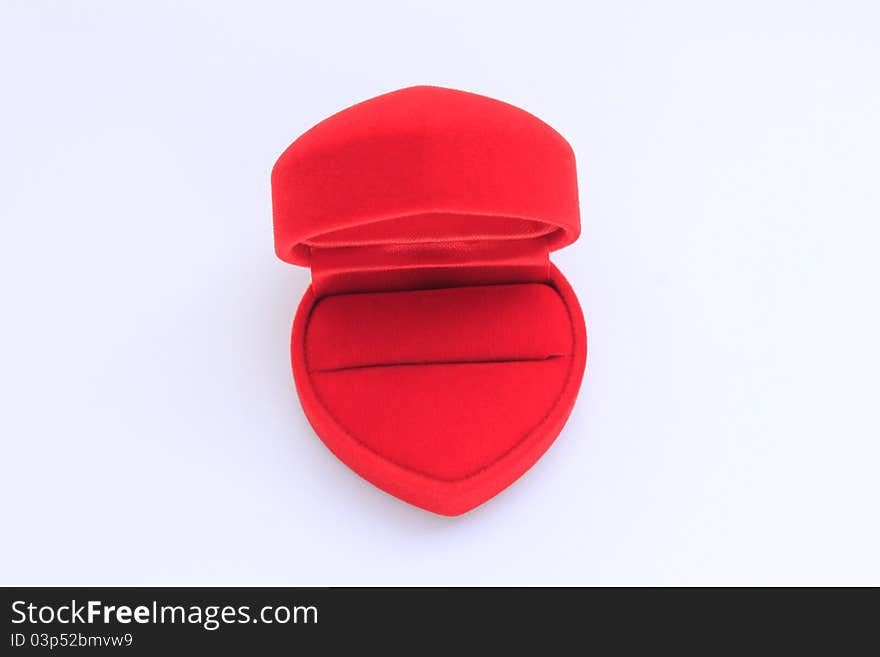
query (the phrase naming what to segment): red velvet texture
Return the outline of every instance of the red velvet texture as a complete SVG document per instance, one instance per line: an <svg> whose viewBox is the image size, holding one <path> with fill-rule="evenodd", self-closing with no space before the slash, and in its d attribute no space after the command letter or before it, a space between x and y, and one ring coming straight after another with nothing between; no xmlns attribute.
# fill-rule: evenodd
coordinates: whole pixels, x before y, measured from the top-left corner
<svg viewBox="0 0 880 657"><path fill-rule="evenodd" d="M311 266L312 282L297 311L291 345L294 376L304 411L319 437L345 464L378 487L410 503L445 516L462 514L502 491L534 464L561 431L577 396L586 359L586 332L578 301L562 274L549 262L549 251L576 240L580 230L574 156L566 141L542 121L513 106L478 95L434 87L413 87L370 99L330 117L297 139L276 162L272 176L276 252L284 261Z"/></svg>

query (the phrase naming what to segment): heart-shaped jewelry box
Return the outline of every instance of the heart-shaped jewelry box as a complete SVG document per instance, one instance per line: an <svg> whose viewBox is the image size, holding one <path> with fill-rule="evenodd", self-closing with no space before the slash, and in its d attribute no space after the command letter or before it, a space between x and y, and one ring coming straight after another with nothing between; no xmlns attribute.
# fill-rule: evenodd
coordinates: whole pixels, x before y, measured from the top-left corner
<svg viewBox="0 0 880 657"><path fill-rule="evenodd" d="M577 298L561 272L549 261L549 252L575 242L580 231L575 157L566 139L538 118L511 105L479 95L423 85L388 93L347 108L313 127L291 144L274 165L272 176L275 248L281 260L311 268L312 282L301 301L294 321L291 345L294 378L303 409L318 436L337 457L365 479L398 498L438 514L457 515L474 508L509 486L536 462L560 433L573 407L583 375L587 349L585 325Z"/></svg>

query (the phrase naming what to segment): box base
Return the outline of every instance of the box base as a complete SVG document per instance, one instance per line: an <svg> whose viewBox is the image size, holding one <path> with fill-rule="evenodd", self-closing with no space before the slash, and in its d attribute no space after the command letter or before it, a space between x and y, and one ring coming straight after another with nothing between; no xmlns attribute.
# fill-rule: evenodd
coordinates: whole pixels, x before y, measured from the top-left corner
<svg viewBox="0 0 880 657"><path fill-rule="evenodd" d="M587 347L583 317L575 295L561 273L551 265L549 281L386 292L371 292L317 297L311 287L303 297L294 322L291 353L295 382L307 417L321 440L349 467L376 486L405 501L438 514L459 515L483 503L514 482L539 459L560 432L574 403L584 371Z"/></svg>

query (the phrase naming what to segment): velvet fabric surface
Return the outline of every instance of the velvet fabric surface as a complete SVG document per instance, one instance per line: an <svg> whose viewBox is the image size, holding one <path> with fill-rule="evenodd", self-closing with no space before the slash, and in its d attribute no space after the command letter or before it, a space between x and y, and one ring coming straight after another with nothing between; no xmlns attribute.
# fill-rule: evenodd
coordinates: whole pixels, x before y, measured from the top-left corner
<svg viewBox="0 0 880 657"><path fill-rule="evenodd" d="M550 262L548 253L577 239L580 229L574 155L566 140L539 119L513 106L475 94L434 87L413 87L370 99L330 117L300 137L278 158L272 177L276 253L282 260L311 267L312 281L297 310L291 344L293 371L303 409L319 437L350 468L390 494L438 514L457 515L472 509L510 485L539 458L559 434L575 402L586 362L586 331L577 298L562 275Z"/></svg>

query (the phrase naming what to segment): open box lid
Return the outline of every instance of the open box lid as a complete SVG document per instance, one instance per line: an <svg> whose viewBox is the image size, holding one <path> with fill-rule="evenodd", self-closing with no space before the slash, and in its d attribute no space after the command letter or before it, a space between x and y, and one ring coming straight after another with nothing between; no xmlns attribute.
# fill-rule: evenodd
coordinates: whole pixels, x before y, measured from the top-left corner
<svg viewBox="0 0 880 657"><path fill-rule="evenodd" d="M330 117L303 134L280 156L271 174L276 253L281 260L309 266L314 249L349 246L441 241L516 239L541 239L551 251L577 240L580 230L577 185L574 153L565 139L543 121L516 107L484 96L437 87L419 86L388 93L357 104Z"/></svg>
<svg viewBox="0 0 880 657"><path fill-rule="evenodd" d="M551 265L547 254L576 240L580 232L575 156L565 139L541 120L511 105L479 95L435 87L411 87L362 102L324 120L295 141L281 156L271 172L276 254L284 261L312 267L312 284L302 300L294 324L291 351L297 389L307 417L323 441L347 465L380 488L416 505L447 516L463 513L498 493L525 472L553 442L571 411L582 377L586 353L586 334L578 301L562 274Z"/></svg>

